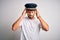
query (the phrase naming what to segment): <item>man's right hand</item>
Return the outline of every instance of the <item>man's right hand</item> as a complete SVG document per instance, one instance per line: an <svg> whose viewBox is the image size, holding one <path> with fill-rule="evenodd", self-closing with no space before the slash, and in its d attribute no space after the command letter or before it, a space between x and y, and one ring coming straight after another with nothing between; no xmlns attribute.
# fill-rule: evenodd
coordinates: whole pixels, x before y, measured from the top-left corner
<svg viewBox="0 0 60 40"><path fill-rule="evenodd" d="M22 13L22 16L25 16L26 14L26 9L24 9Z"/></svg>
<svg viewBox="0 0 60 40"><path fill-rule="evenodd" d="M12 30L14 31L18 29L20 24L21 24L22 19L25 17L26 13L26 9L23 10L25 11L23 11L21 16L14 22L12 26Z"/></svg>

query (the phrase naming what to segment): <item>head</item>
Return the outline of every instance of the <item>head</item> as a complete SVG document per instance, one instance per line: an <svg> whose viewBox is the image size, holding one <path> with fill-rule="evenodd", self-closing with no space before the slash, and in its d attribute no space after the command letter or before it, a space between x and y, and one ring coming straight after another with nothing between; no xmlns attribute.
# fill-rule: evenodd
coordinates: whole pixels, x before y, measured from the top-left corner
<svg viewBox="0 0 60 40"><path fill-rule="evenodd" d="M33 19L35 14L35 8L34 10L28 9L26 9L27 16L31 19Z"/></svg>
<svg viewBox="0 0 60 40"><path fill-rule="evenodd" d="M25 3L26 12L29 18L32 19L34 18L35 10L37 6L37 4L33 3L27 3L26 5Z"/></svg>

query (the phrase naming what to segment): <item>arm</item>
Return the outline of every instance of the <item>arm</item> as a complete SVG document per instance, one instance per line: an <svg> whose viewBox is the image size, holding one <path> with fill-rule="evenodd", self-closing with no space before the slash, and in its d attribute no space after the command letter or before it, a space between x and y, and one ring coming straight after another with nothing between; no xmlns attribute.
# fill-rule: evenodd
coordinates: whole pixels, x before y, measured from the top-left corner
<svg viewBox="0 0 60 40"><path fill-rule="evenodd" d="M26 12L25 8L22 14L18 19L17 21L13 23L12 28L13 32L14 31L18 29L20 24L21 24L21 22L24 17L26 13Z"/></svg>
<svg viewBox="0 0 60 40"><path fill-rule="evenodd" d="M36 11L36 15L40 22L41 22L42 28L43 30L48 31L49 29L48 25L41 17L37 9Z"/></svg>

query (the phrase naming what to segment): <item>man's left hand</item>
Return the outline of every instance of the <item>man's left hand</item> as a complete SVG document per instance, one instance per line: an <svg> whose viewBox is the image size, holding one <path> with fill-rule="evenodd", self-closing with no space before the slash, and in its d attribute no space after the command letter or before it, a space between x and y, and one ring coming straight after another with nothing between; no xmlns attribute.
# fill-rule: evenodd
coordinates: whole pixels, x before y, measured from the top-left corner
<svg viewBox="0 0 60 40"><path fill-rule="evenodd" d="M36 16L39 20L40 15L39 11L36 9Z"/></svg>

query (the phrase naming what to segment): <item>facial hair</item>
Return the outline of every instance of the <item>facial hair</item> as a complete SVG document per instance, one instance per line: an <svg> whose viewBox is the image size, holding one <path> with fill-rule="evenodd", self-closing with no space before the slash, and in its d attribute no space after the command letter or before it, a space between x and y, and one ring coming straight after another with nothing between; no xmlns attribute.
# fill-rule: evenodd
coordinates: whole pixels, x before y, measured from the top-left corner
<svg viewBox="0 0 60 40"><path fill-rule="evenodd" d="M34 19L34 16L29 15L28 18L30 19Z"/></svg>

